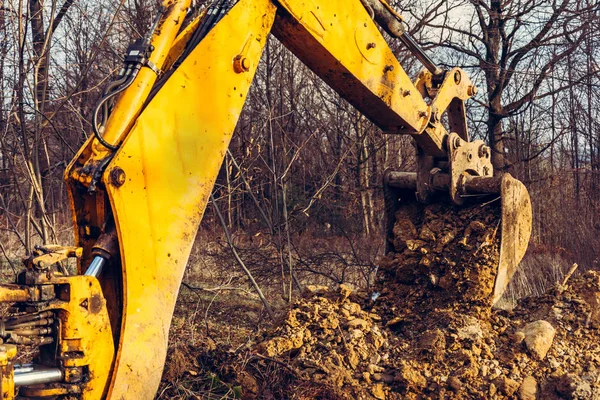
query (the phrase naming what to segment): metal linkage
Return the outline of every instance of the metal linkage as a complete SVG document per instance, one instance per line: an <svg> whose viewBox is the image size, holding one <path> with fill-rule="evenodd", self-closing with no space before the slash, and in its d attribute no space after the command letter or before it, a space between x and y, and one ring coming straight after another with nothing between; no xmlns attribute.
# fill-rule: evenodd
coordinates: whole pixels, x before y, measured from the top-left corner
<svg viewBox="0 0 600 400"><path fill-rule="evenodd" d="M19 368L15 368L14 373L14 386L26 386L46 383L59 382L63 380L63 372L57 368L51 368L28 365Z"/></svg>

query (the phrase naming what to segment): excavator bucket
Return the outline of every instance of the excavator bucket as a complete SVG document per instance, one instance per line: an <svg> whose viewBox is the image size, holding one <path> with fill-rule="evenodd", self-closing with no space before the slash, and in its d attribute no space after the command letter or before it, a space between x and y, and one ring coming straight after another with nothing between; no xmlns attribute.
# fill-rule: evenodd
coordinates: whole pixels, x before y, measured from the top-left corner
<svg viewBox="0 0 600 400"><path fill-rule="evenodd" d="M532 210L529 194L523 183L518 180L513 178L510 174L505 174L502 179L500 191L501 201L501 227L500 258L494 286L493 299L493 305L497 302L506 288L526 252L532 229Z"/></svg>
<svg viewBox="0 0 600 400"><path fill-rule="evenodd" d="M449 198L447 184L442 183L438 184L439 195L429 199L431 203L441 202L446 205L438 209L455 214L454 218L447 216L440 217L451 225L457 220L466 225L477 225L480 220L492 221L493 227L486 227L492 232L500 234L499 246L494 247L495 255L491 258L498 261L495 270L487 275L495 281L484 284L486 297L493 305L499 300L516 270L526 251L532 228L532 211L530 198L527 190L523 184L509 174L505 174L500 177L481 178L476 182L465 185L465 191L462 195L467 200L461 205L452 204ZM407 220L416 235L423 231L421 227L425 222L427 213L431 214L431 210L427 211L427 205L417 200L416 191L416 173L387 171L384 178L384 190L386 221L386 253L398 251L398 235ZM441 259L451 259L458 256L454 250L447 250L448 254L441 254ZM470 227L453 239L458 243L461 239L459 235L467 236L471 235ZM482 218L482 213L489 212L499 216L499 222L496 218ZM477 261L469 258L470 265L480 265ZM420 240L408 241L411 246ZM468 210L473 210L473 218ZM422 264L413 268L422 268ZM427 240L421 236L416 238ZM484 204L485 208L479 207ZM416 227L416 232L412 227Z"/></svg>

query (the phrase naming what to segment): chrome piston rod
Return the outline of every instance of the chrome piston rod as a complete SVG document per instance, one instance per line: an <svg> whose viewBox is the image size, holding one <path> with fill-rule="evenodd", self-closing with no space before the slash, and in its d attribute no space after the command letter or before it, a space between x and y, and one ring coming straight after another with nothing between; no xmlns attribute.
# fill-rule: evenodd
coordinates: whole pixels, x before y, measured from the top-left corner
<svg viewBox="0 0 600 400"><path fill-rule="evenodd" d="M98 256L96 256L92 261L90 265L85 273L86 276L90 276L99 277L106 262L106 259L102 257Z"/></svg>
<svg viewBox="0 0 600 400"><path fill-rule="evenodd" d="M57 368L53 368L30 366L25 366L20 368L15 368L14 373L14 382L15 386L26 386L45 383L60 382L63 378L63 372Z"/></svg>

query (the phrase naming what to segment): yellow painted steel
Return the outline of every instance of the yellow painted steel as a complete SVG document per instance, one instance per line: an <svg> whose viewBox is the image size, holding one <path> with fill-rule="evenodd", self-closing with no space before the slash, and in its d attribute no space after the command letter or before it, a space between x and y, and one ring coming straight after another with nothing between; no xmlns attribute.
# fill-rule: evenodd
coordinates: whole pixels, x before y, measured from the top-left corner
<svg viewBox="0 0 600 400"><path fill-rule="evenodd" d="M103 135L104 140L115 145L129 130L135 122L149 93L157 78L156 72L147 67L142 67L131 87L127 89L119 99L112 114L107 122ZM173 42L179 31L192 0L168 0L163 3L163 7L167 10L164 18L150 44L154 47L149 59L158 69L162 68ZM94 151L107 151L102 145L98 143L94 146Z"/></svg>
<svg viewBox="0 0 600 400"><path fill-rule="evenodd" d="M103 139L110 144L117 145L129 131L140 113L149 94L158 77L156 72L147 66L143 66L132 84L120 95L113 111L110 116L102 133ZM166 0L162 5L165 11L156 32L151 41L151 46L154 48L148 60L158 69L162 69L175 39L181 27L190 4L192 0ZM91 144L92 157L87 162L93 164L110 155L111 151L93 138ZM93 177L88 174L81 174L81 170L74 170L76 179L88 185Z"/></svg>
<svg viewBox="0 0 600 400"><path fill-rule="evenodd" d="M140 115L103 177L114 213L120 243L123 274L123 316L120 340L109 397L113 399L152 399L160 381L166 355L169 327L181 280L200 221L251 83L275 16L275 7L269 0L240 0L187 58ZM110 184L110 175L117 167L125 172L125 183L118 188ZM234 61L242 51L245 55L248 72L235 73Z"/></svg>
<svg viewBox="0 0 600 400"><path fill-rule="evenodd" d="M442 142L446 133L444 128L424 133L430 121L430 109L400 64L369 14L359 0L279 0L285 10L280 10L273 32L277 38L327 83L386 133L412 134L421 147L431 154L440 156L445 155Z"/></svg>
<svg viewBox="0 0 600 400"><path fill-rule="evenodd" d="M11 400L15 398L14 373L14 363L13 361L17 353L17 349L16 345L6 344L2 344L0 347L0 395L3 400Z"/></svg>
<svg viewBox="0 0 600 400"><path fill-rule="evenodd" d="M69 367L86 367L90 372L82 389L82 400L97 400L105 397L108 381L110 377L115 350L106 304L99 282L96 278L87 276L73 276L71 277L57 278L52 281L63 291L58 294L58 300L50 303L46 310L56 310L62 322L60 329L58 352L62 359L62 366L68 370Z"/></svg>
<svg viewBox="0 0 600 400"><path fill-rule="evenodd" d="M184 51L185 47L202 20L206 15L206 9L202 14L190 22L175 39L163 65L163 70L169 70Z"/></svg>
<svg viewBox="0 0 600 400"><path fill-rule="evenodd" d="M82 400L94 400L105 398L113 362L115 349L111 327L101 286L96 278L85 276L55 277L50 284L55 285L56 296L37 312L54 311L60 321L56 354L58 366L64 371L66 384L60 383L51 388L34 386L21 390L20 394L35 398L70 393L69 383L73 383ZM13 399L15 390L13 377L14 369L12 361L16 354L16 346L6 344L0 346L0 357L1 391L3 399ZM77 386L83 381L80 388Z"/></svg>

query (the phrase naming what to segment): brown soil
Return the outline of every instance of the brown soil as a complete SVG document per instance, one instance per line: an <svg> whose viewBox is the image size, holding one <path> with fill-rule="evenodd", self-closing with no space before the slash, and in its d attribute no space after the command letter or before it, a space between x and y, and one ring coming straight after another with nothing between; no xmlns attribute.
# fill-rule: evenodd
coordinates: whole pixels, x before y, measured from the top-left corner
<svg viewBox="0 0 600 400"><path fill-rule="evenodd" d="M238 398L343 399L507 399L600 399L600 273L589 272L549 291L541 297L522 299L512 311L492 309L489 299L494 281L499 248L499 212L497 203L457 210L448 205L427 206L420 221L400 212L394 231L394 251L382 260L378 289L380 296L373 301L370 293L357 292L345 285L333 289L311 286L274 328L251 340L246 346L236 349L214 346L193 349L197 369L218 376L223 387L240 391Z"/></svg>

